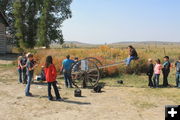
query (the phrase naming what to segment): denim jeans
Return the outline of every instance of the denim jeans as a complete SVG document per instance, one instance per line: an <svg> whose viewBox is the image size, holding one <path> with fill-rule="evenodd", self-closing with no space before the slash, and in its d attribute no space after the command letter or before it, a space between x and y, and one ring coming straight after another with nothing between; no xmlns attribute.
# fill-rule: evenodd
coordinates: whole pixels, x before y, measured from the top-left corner
<svg viewBox="0 0 180 120"><path fill-rule="evenodd" d="M25 91L25 95L28 96L30 95L30 87L33 76L33 74L29 73L28 72L27 78L28 78L26 87Z"/></svg>
<svg viewBox="0 0 180 120"><path fill-rule="evenodd" d="M22 77L23 83L27 83L27 75L26 68L25 68L23 69L22 70Z"/></svg>
<svg viewBox="0 0 180 120"><path fill-rule="evenodd" d="M176 86L179 87L180 87L180 73L176 73Z"/></svg>
<svg viewBox="0 0 180 120"><path fill-rule="evenodd" d="M64 74L65 84L67 88L70 87L68 88L72 87L72 80L70 72L64 72Z"/></svg>
<svg viewBox="0 0 180 120"><path fill-rule="evenodd" d="M52 100L53 96L52 98L51 89L51 84L53 86L56 97L56 99L60 99L60 95L56 84L58 82L54 81L56 82L48 82L48 96L49 100Z"/></svg>
<svg viewBox="0 0 180 120"><path fill-rule="evenodd" d="M128 66L131 62L131 61L135 59L137 57L131 56L129 58L125 59L126 66L127 64Z"/></svg>
<svg viewBox="0 0 180 120"><path fill-rule="evenodd" d="M154 81L154 87L159 87L159 80L160 74L154 74L153 83Z"/></svg>
<svg viewBox="0 0 180 120"><path fill-rule="evenodd" d="M18 71L19 77L19 81L17 82L22 83L22 71L19 67Z"/></svg>

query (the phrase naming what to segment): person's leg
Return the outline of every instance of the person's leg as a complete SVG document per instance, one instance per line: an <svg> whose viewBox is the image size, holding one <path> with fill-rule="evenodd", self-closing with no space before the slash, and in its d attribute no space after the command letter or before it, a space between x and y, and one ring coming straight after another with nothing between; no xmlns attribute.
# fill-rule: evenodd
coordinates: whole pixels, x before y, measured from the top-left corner
<svg viewBox="0 0 180 120"><path fill-rule="evenodd" d="M48 99L51 100L53 99L51 92L51 82L48 82Z"/></svg>
<svg viewBox="0 0 180 120"><path fill-rule="evenodd" d="M71 74L69 73L67 74L68 78L68 83L70 88L72 88L72 81Z"/></svg>
<svg viewBox="0 0 180 120"><path fill-rule="evenodd" d="M176 81L177 87L180 87L180 74L177 73L176 76Z"/></svg>
<svg viewBox="0 0 180 120"><path fill-rule="evenodd" d="M149 82L148 86L153 87L152 76L152 75L147 76L149 77Z"/></svg>
<svg viewBox="0 0 180 120"><path fill-rule="evenodd" d="M27 84L27 79L26 68L24 68L23 71L23 83L26 84Z"/></svg>
<svg viewBox="0 0 180 120"><path fill-rule="evenodd" d="M166 87L168 86L167 78L168 74L165 70L163 73L163 86Z"/></svg>
<svg viewBox="0 0 180 120"><path fill-rule="evenodd" d="M158 73L157 78L157 85L155 86L159 87L159 79L160 75Z"/></svg>
<svg viewBox="0 0 180 120"><path fill-rule="evenodd" d="M169 86L168 77L170 72L167 72L166 80L167 82L167 86Z"/></svg>
<svg viewBox="0 0 180 120"><path fill-rule="evenodd" d="M56 99L61 99L58 89L56 84L56 80L55 82L52 82L52 83L56 97Z"/></svg>
<svg viewBox="0 0 180 120"><path fill-rule="evenodd" d="M148 74L148 85L150 88L150 76Z"/></svg>
<svg viewBox="0 0 180 120"><path fill-rule="evenodd" d="M19 79L19 81L17 82L22 83L22 70L20 69L18 69Z"/></svg>
<svg viewBox="0 0 180 120"><path fill-rule="evenodd" d="M25 95L28 96L30 96L31 95L30 90L30 88L32 77L34 75L28 74L28 79L25 91Z"/></svg>
<svg viewBox="0 0 180 120"><path fill-rule="evenodd" d="M178 85L180 88L180 72L178 75L178 80L179 82L178 81L179 85Z"/></svg>
<svg viewBox="0 0 180 120"><path fill-rule="evenodd" d="M163 86L165 87L166 86L165 83L165 72L163 70L162 74L163 72Z"/></svg>
<svg viewBox="0 0 180 120"><path fill-rule="evenodd" d="M126 64L127 66L130 65L131 61L135 59L135 57L131 56L128 58L127 59Z"/></svg>
<svg viewBox="0 0 180 120"><path fill-rule="evenodd" d="M67 73L65 71L64 75L65 85L67 89L68 87L68 82Z"/></svg>
<svg viewBox="0 0 180 120"><path fill-rule="evenodd" d="M154 75L153 80L154 84L153 82L154 87L156 87L156 75Z"/></svg>

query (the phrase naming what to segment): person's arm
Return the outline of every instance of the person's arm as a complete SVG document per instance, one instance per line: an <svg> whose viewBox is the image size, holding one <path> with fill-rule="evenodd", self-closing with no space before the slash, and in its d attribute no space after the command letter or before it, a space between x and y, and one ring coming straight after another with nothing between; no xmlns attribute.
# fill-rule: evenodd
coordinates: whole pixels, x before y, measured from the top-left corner
<svg viewBox="0 0 180 120"><path fill-rule="evenodd" d="M60 71L62 74L64 67L64 60L62 63L61 69L60 67Z"/></svg>
<svg viewBox="0 0 180 120"><path fill-rule="evenodd" d="M36 64L32 66L34 67L29 66L31 65L29 63L28 69L31 71L35 69L38 65Z"/></svg>
<svg viewBox="0 0 180 120"><path fill-rule="evenodd" d="M175 68L177 65L177 61L175 64Z"/></svg>
<svg viewBox="0 0 180 120"><path fill-rule="evenodd" d="M129 56L132 56L133 52L133 50L132 48L129 52Z"/></svg>

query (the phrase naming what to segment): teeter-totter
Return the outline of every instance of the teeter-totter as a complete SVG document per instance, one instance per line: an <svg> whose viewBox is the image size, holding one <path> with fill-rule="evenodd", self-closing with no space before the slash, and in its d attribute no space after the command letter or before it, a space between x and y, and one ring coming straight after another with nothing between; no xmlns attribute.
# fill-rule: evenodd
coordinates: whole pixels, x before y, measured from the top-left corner
<svg viewBox="0 0 180 120"><path fill-rule="evenodd" d="M71 70L71 76L73 85L78 88L90 87L91 88L92 88L99 84L98 83L101 77L103 69L106 68L119 65L124 63L124 61L123 61L116 63L107 65L103 65L100 60L96 59L98 58L90 57L89 57L81 60L80 60L74 64L72 65Z"/></svg>

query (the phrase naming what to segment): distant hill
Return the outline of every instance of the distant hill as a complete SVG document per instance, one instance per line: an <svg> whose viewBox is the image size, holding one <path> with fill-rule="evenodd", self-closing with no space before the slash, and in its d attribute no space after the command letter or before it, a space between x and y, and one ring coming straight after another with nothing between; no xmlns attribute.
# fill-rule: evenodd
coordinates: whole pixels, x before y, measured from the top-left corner
<svg viewBox="0 0 180 120"><path fill-rule="evenodd" d="M75 41L65 41L63 45L60 45L55 43L51 44L51 47L54 48L94 48L105 44L94 44L86 43ZM180 42L169 42L153 41L143 41L139 42L130 41L126 42L119 42L107 44L108 45L112 47L115 47L121 45L127 45L125 46L130 45L135 45L140 44L140 45L144 44L148 44L152 45L156 44L157 45L176 45L174 44L178 45L176 44L180 45Z"/></svg>
<svg viewBox="0 0 180 120"><path fill-rule="evenodd" d="M161 45L166 44L180 44L180 42L169 42L155 41L142 41L138 42L131 41L127 42L118 42L109 44L109 45L122 44L157 44Z"/></svg>
<svg viewBox="0 0 180 120"><path fill-rule="evenodd" d="M138 42L132 41L129 41L125 42L117 42L108 44L108 45L117 44L180 44L180 42L169 42L155 41L142 41ZM105 45L103 44L94 44L86 43L75 41L65 41L64 45L65 44L70 44L85 45L89 45L94 46L101 45Z"/></svg>
<svg viewBox="0 0 180 120"><path fill-rule="evenodd" d="M72 41L66 41L61 45L55 43L51 44L51 48L83 48L81 47L86 48L94 48L100 46L96 44L82 43L84 42Z"/></svg>
<svg viewBox="0 0 180 120"><path fill-rule="evenodd" d="M75 41L65 41L64 44L71 44L84 45L94 45L92 44L86 43Z"/></svg>

